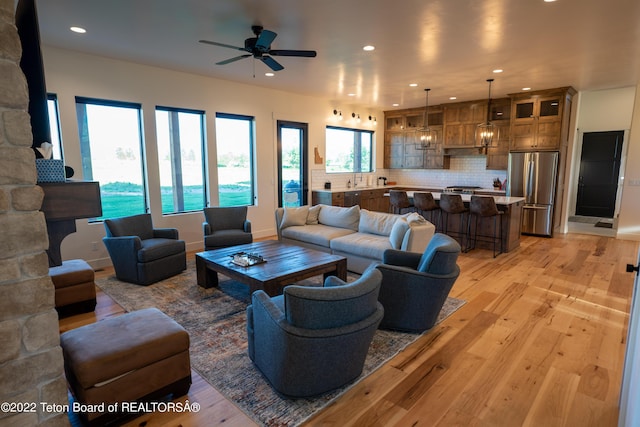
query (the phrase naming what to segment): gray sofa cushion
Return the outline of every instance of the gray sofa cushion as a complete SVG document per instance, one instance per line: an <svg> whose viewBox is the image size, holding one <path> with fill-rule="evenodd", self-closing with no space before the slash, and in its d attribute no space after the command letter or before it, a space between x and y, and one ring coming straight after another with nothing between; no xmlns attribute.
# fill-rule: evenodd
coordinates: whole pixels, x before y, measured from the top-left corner
<svg viewBox="0 0 640 427"><path fill-rule="evenodd" d="M282 237L289 239L296 240L330 248L330 240L343 236L355 233L352 230L344 228L338 228L319 224L317 225L291 226L281 230Z"/></svg>
<svg viewBox="0 0 640 427"><path fill-rule="evenodd" d="M388 237L371 234L361 233L359 232L332 239L330 243L330 247L333 251L338 252L347 253L367 258L382 260L384 251L392 248L391 244Z"/></svg>
<svg viewBox="0 0 640 427"><path fill-rule="evenodd" d="M321 209L318 218L320 224L324 224L330 226L348 229L355 231L358 231L358 227L360 218L360 209L358 205L348 208L324 205Z"/></svg>
<svg viewBox="0 0 640 427"><path fill-rule="evenodd" d="M358 229L359 232L387 236L389 236L395 223L402 216L380 212L374 212L362 209L360 211L360 219Z"/></svg>
<svg viewBox="0 0 640 427"><path fill-rule="evenodd" d="M284 208L283 217L281 225L282 229L292 226L302 226L306 224L309 210L309 206L305 205L306 206L288 208Z"/></svg>

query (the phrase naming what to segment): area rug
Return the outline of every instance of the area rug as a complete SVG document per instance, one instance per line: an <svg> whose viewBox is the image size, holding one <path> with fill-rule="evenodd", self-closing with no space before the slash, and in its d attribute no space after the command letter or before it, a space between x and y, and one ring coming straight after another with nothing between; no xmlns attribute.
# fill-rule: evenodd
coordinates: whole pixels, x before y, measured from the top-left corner
<svg viewBox="0 0 640 427"><path fill-rule="evenodd" d="M137 310L148 307L156 307L174 319L188 331L191 339L190 351L192 367L209 383L234 403L259 424L267 426L288 426L297 425L324 407L353 384L313 399L287 399L277 394L253 365L247 354L246 321L246 308L250 301L248 286L220 275L220 288L203 289L196 284L195 264L191 259L185 272L171 278L146 287L118 281L114 276L96 281L96 285L127 311ZM368 354L363 372L356 382L366 376L418 338L419 334L404 333L378 330L375 335ZM438 323L464 305L465 301L449 297L438 319ZM308 285L321 285L320 277L302 282ZM355 280L358 276L349 274L349 281Z"/></svg>

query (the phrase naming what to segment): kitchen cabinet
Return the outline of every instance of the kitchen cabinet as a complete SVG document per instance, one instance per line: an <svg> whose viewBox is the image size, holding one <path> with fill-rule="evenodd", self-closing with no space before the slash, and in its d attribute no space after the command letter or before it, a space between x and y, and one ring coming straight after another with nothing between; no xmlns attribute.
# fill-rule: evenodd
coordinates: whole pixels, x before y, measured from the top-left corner
<svg viewBox="0 0 640 427"><path fill-rule="evenodd" d="M312 191L312 205L323 204L345 207L349 207L359 205L361 209L366 209L372 211L389 212L389 204L388 197L383 197L386 189L382 188L372 188L368 189L345 191L326 191L318 190Z"/></svg>
<svg viewBox="0 0 640 427"><path fill-rule="evenodd" d="M351 207L356 205L360 205L361 201L361 192L359 191L348 191L344 193L344 207Z"/></svg>
<svg viewBox="0 0 640 427"><path fill-rule="evenodd" d="M569 124L572 102L572 98L576 92L572 87L545 90L526 93L510 94L512 100L511 109L510 149L519 151L536 150L557 150L568 144Z"/></svg>
<svg viewBox="0 0 640 427"><path fill-rule="evenodd" d="M510 127L511 103L509 98L503 98L492 101L490 119L492 123L498 127L498 137L495 146L487 148L486 170L507 170L508 166L508 158L510 138Z"/></svg>
<svg viewBox="0 0 640 427"><path fill-rule="evenodd" d="M421 169L425 168L444 169L450 167L442 148L443 132L443 112L438 108L429 107L429 126L436 134L436 143L430 149L422 149L421 146L419 129L424 125L424 109L410 109L385 112L385 128L384 167L388 169Z"/></svg>
<svg viewBox="0 0 640 427"><path fill-rule="evenodd" d="M443 106L444 120L444 137L443 146L445 149L450 148L473 148L475 144L475 132L478 125L486 120L487 101L473 101L469 102L446 104Z"/></svg>
<svg viewBox="0 0 640 427"><path fill-rule="evenodd" d="M344 200L345 192L317 191L312 191L312 205L323 204L327 205L340 206L344 206Z"/></svg>
<svg viewBox="0 0 640 427"><path fill-rule="evenodd" d="M371 211L384 212L389 212L389 202L388 197L384 197L385 189L377 189L362 189L360 196L360 207Z"/></svg>

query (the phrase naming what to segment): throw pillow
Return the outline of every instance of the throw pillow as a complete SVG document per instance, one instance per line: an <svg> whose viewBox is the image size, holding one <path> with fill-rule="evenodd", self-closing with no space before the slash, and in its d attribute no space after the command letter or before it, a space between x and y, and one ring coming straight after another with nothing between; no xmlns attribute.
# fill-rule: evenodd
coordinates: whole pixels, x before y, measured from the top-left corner
<svg viewBox="0 0 640 427"><path fill-rule="evenodd" d="M292 226L300 226L305 225L308 217L309 206L305 205L300 207L294 208L284 208L284 212L283 217L280 228L283 229Z"/></svg>
<svg viewBox="0 0 640 427"><path fill-rule="evenodd" d="M308 225L314 225L318 224L318 219L321 207L321 205L316 205L309 207L308 214L306 221L307 226Z"/></svg>
<svg viewBox="0 0 640 427"><path fill-rule="evenodd" d="M389 236L389 240L393 249L401 250L403 240L406 233L410 228L409 224L405 218L397 219L392 228L391 232Z"/></svg>
<svg viewBox="0 0 640 427"><path fill-rule="evenodd" d="M407 222L411 225L418 224L423 224L429 221L426 220L426 219L417 213L414 212L409 214L406 218Z"/></svg>

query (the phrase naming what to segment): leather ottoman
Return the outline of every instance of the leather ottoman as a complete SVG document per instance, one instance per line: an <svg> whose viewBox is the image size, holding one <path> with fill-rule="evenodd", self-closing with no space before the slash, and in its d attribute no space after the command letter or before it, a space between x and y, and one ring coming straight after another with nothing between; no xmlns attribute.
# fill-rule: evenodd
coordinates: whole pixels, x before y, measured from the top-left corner
<svg viewBox="0 0 640 427"><path fill-rule="evenodd" d="M189 335L179 324L156 308L149 308L107 319L66 332L61 335L61 345L64 357L65 374L75 401L90 408L100 409L101 403L106 408L115 403L152 400L172 394L174 398L186 394L190 388L191 376L189 353ZM99 412L81 412L80 417L90 424L102 424L121 415L112 411Z"/></svg>
<svg viewBox="0 0 640 427"><path fill-rule="evenodd" d="M49 273L55 288L55 306L61 316L78 312L89 312L94 310L96 305L96 292L94 278L94 271L88 263L80 259L66 260L59 266L49 268Z"/></svg>

